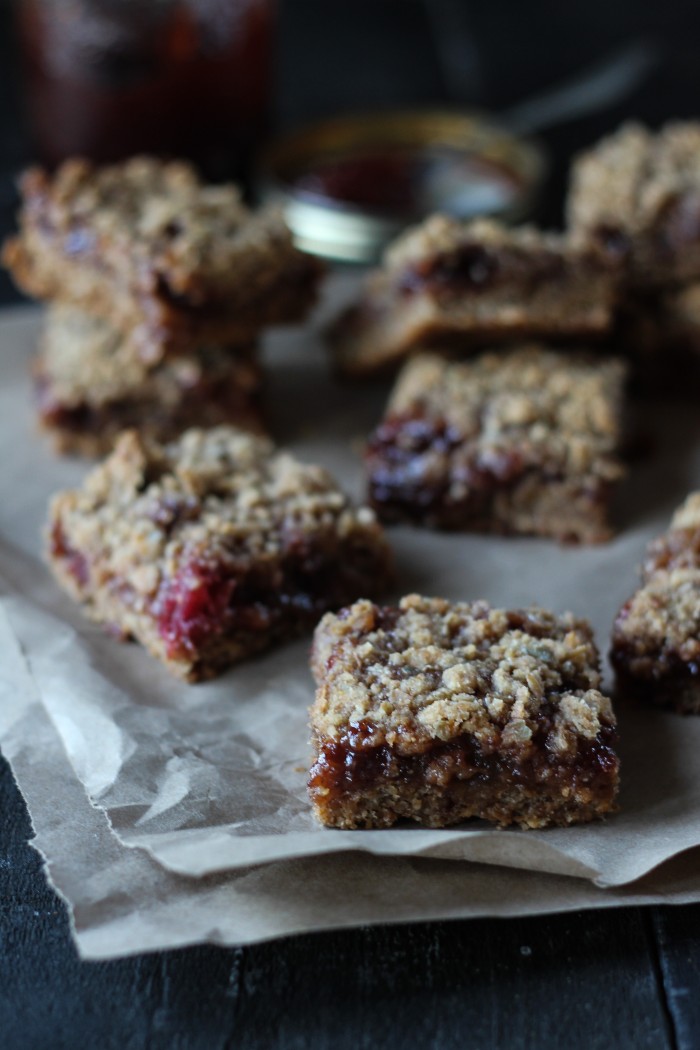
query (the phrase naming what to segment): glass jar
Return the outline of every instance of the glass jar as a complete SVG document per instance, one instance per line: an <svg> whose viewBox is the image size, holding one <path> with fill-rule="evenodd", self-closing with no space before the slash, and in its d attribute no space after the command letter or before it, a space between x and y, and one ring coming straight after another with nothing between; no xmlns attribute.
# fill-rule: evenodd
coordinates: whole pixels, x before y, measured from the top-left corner
<svg viewBox="0 0 700 1050"><path fill-rule="evenodd" d="M82 155L101 162L116 160L138 152L187 157L198 163L209 176L242 176L267 125L270 99L274 0L19 0L19 27L25 67L25 91L36 152L44 163L54 165L70 155Z"/></svg>

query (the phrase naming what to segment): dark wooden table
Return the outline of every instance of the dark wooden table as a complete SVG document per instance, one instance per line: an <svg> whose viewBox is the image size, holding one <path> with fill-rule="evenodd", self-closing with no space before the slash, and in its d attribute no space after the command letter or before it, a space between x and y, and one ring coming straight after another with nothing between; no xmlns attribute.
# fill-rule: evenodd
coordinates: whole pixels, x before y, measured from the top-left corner
<svg viewBox="0 0 700 1050"><path fill-rule="evenodd" d="M700 1047L700 907L636 908L519 920L458 921L310 935L242 949L193 948L101 964L80 962L70 940L66 910L45 883L37 856L28 845L32 826L6 762L0 761L0 1050L86 1047L90 1050L153 1048L388 1048L587 1048L631 1047L635 1050ZM564 3L514 0L282 0L277 119L284 125L344 109L428 102L470 103L497 109L507 107L632 39L651 41L659 53L659 65L641 91L604 113L553 130L546 137L555 162L544 218L557 222L568 155L630 114L655 122L674 116L696 115L700 109L700 24L695 2L679 0L643 5L633 0ZM15 80L15 54L6 4L0 14L0 234L11 228L14 205L13 177L28 155ZM5 276L0 278L0 303L18 299Z"/></svg>

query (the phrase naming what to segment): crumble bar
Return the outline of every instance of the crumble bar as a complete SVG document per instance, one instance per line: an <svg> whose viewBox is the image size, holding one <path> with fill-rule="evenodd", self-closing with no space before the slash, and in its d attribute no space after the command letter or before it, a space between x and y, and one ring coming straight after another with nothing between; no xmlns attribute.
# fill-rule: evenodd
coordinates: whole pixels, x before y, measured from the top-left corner
<svg viewBox="0 0 700 1050"><path fill-rule="evenodd" d="M625 366L621 361L568 352L564 354L535 345L527 345L506 351L488 352L467 362L450 362L435 354L420 354L407 363L398 379L382 422L371 436L366 453L370 500L384 522L405 521L441 528L533 534L584 542L602 541L610 536L607 514L610 493L623 473L619 452Z"/></svg>
<svg viewBox="0 0 700 1050"><path fill-rule="evenodd" d="M301 463L266 440L225 426L206 431L190 430L172 444L158 445L129 430L120 437L111 456L88 476L82 489L59 493L51 502L49 522L49 562L58 581L73 598L83 603L87 614L124 638L134 637L175 674L192 682L213 676L232 663L316 624L322 613L363 595L380 593L391 573L388 546L371 510L353 507L324 469Z"/></svg>
<svg viewBox="0 0 700 1050"><path fill-rule="evenodd" d="M435 828L477 817L499 824L535 828L589 821L615 810L619 770L615 716L609 699L600 692L599 659L589 624L568 614L559 617L536 607L518 611L492 609L486 602L456 603L410 595L396 607L380 607L364 599L334 615L327 614L316 629L311 664L318 687L311 714L315 760L309 776L309 791L317 818L326 826L343 828L386 827L405 817Z"/></svg>
<svg viewBox="0 0 700 1050"><path fill-rule="evenodd" d="M673 516L669 530L649 544L641 572L642 586L620 609L613 628L611 658L620 691L644 700L685 713L700 714L700 493L692 493Z"/></svg>
<svg viewBox="0 0 700 1050"><path fill-rule="evenodd" d="M395 364L419 344L457 344L462 351L471 344L518 337L567 337L600 336L610 328L616 297L617 282L616 267L599 250L572 248L563 235L541 233L533 227L509 229L489 219L465 223L438 214L402 236L388 249L382 268L369 276L361 300L338 318L329 333L331 352L340 371L359 376Z"/></svg>
<svg viewBox="0 0 700 1050"><path fill-rule="evenodd" d="M662 286L700 279L700 122L672 122L655 133L636 123L627 124L583 154L574 162L567 208L569 224L576 238L600 246L624 259L630 284L641 286Z"/></svg>
<svg viewBox="0 0 700 1050"><path fill-rule="evenodd" d="M53 176L38 168L28 170L21 180L20 234L6 243L3 258L19 286L31 296L69 303L97 314L127 333L139 327L152 353L197 340L217 343L250 342L264 326L302 320L315 300L320 269L317 261L296 249L281 215L275 208L252 213L242 203L234 185L202 185L190 165L139 157L118 165L97 168L84 160L67 160Z"/></svg>
<svg viewBox="0 0 700 1050"><path fill-rule="evenodd" d="M41 426L51 435L56 452L96 456L109 452L119 432L133 427L153 439L168 441L192 426L207 427L227 423L258 433L264 432L261 403L263 375L254 346L240 347L199 346L186 355L171 355L150 367L134 350L129 339L100 319L71 307L56 305L49 309L39 350L32 366L35 396Z"/></svg>

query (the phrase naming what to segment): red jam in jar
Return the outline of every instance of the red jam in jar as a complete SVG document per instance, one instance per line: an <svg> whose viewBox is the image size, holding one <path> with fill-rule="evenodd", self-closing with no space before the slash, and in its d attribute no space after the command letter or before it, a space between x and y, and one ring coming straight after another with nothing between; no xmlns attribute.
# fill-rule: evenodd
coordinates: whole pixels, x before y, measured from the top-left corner
<svg viewBox="0 0 700 1050"><path fill-rule="evenodd" d="M522 189L516 174L508 168L484 157L466 154L447 148L436 147L415 149L357 150L351 154L317 161L314 167L298 175L294 183L295 190L302 195L358 207L378 213L418 217L431 211L443 209L456 214L476 214L497 211L508 207Z"/></svg>

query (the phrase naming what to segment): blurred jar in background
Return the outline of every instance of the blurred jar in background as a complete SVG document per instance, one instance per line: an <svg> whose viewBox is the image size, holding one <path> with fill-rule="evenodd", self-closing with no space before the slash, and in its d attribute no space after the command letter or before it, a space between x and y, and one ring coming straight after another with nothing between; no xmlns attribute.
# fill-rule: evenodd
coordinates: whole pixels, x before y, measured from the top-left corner
<svg viewBox="0 0 700 1050"><path fill-rule="evenodd" d="M25 92L35 150L42 162L53 166L69 155L83 155L103 163L141 152L190 157L211 177L245 176L251 155L267 128L271 90L274 0L18 0L19 27L25 72Z"/></svg>

